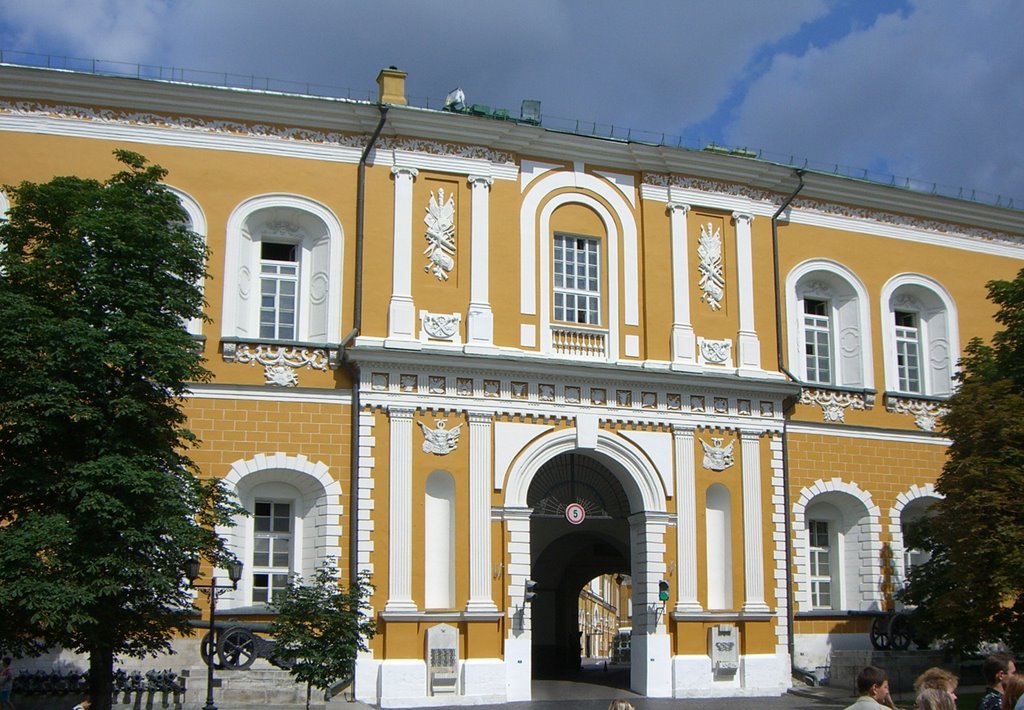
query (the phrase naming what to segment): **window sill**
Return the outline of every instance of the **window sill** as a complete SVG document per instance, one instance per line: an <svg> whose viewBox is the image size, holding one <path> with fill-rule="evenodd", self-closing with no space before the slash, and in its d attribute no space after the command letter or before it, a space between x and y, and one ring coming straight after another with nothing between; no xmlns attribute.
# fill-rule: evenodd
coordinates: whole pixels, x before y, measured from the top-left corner
<svg viewBox="0 0 1024 710"><path fill-rule="evenodd" d="M928 432L934 432L939 419L949 411L947 404L948 396L939 397L913 394L904 394L893 392L886 392L884 396L886 411L895 414L903 414L913 416L916 425L921 429Z"/></svg>
<svg viewBox="0 0 1024 710"><path fill-rule="evenodd" d="M739 622L762 621L768 621L776 619L776 614L769 612L716 611L708 611L706 612L670 612L670 618L675 621L699 621L703 622L716 621L734 621Z"/></svg>
<svg viewBox="0 0 1024 710"><path fill-rule="evenodd" d="M801 383L801 391L799 403L818 406L822 409L824 421L841 423L845 421L845 409L860 410L869 410L874 407L877 391L869 389L859 389L828 385L820 385Z"/></svg>
<svg viewBox="0 0 1024 710"><path fill-rule="evenodd" d="M340 348L337 344L316 343L297 341L278 341L266 339L251 340L247 339L226 338L221 340L221 350L225 362L257 363L267 367L275 367L284 366L292 368L304 367L318 370L337 369L340 365Z"/></svg>

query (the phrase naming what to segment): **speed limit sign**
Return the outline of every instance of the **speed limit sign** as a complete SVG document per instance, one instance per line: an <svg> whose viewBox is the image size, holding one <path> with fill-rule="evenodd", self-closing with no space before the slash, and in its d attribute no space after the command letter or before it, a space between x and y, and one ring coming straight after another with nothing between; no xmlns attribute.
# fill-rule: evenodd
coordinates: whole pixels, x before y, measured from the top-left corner
<svg viewBox="0 0 1024 710"><path fill-rule="evenodd" d="M578 503L571 503L565 507L565 516L568 522L574 525L579 525L585 520L586 514L584 507Z"/></svg>

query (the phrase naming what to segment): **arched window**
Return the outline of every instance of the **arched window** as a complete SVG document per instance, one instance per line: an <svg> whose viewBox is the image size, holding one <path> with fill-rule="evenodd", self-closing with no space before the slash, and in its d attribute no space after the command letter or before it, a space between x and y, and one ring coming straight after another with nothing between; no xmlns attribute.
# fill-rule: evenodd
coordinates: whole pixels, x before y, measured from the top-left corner
<svg viewBox="0 0 1024 710"><path fill-rule="evenodd" d="M340 337L343 235L340 223L329 210L314 201L291 195L268 195L250 199L237 207L229 219L225 257L225 285L222 335L226 338L267 341L294 341L320 344L337 342Z"/></svg>
<svg viewBox="0 0 1024 710"><path fill-rule="evenodd" d="M431 473L426 482L424 506L424 580L425 584L424 605L426 609L455 609L455 483L451 474L446 471L439 470Z"/></svg>
<svg viewBox="0 0 1024 710"><path fill-rule="evenodd" d="M869 389L873 387L870 334L866 290L854 274L840 264L825 260L812 260L799 265L787 276L787 314L790 368L808 385L830 386Z"/></svg>
<svg viewBox="0 0 1024 710"><path fill-rule="evenodd" d="M183 191L171 186L166 187L177 197L187 217L187 227L203 238L204 244L207 243L207 223L204 213L196 200ZM192 318L187 321L185 325L188 333L195 336L202 336L203 320L200 318ZM201 281L198 285L200 289L204 289L204 285Z"/></svg>
<svg viewBox="0 0 1024 710"><path fill-rule="evenodd" d="M243 562L245 574L237 592L226 596L224 608L268 604L282 591L291 577L297 574L309 580L320 565L329 558L340 565L340 485L329 476L327 466L304 458L274 454L247 461L236 462L224 480L227 489L234 492L240 504L249 514L235 517L235 526L220 532L236 556Z"/></svg>
<svg viewBox="0 0 1024 710"><path fill-rule="evenodd" d="M733 608L732 572L731 497L729 491L724 485L715 483L707 489L705 506L707 551L707 610L724 610Z"/></svg>
<svg viewBox="0 0 1024 710"><path fill-rule="evenodd" d="M811 496L814 489L806 489L801 499L807 501L797 505L798 567L798 597L801 601L801 611L861 611L876 608L881 598L877 582L881 573L881 547L878 534L877 510L867 505L868 497L853 486L842 484Z"/></svg>
<svg viewBox="0 0 1024 710"><path fill-rule="evenodd" d="M887 391L905 395L946 396L952 393L952 379L959 354L958 329L954 302L943 287L928 277L912 274L901 274L889 280L882 291L881 297L886 384Z"/></svg>

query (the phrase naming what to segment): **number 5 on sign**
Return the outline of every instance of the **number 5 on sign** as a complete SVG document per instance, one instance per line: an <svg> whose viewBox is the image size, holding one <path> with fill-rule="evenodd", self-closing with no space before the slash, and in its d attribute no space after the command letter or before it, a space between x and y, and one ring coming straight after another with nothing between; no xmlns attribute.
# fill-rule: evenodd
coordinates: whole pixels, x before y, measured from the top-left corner
<svg viewBox="0 0 1024 710"><path fill-rule="evenodd" d="M578 503L571 503L565 507L565 516L568 522L574 525L579 525L585 520L586 514L584 507Z"/></svg>

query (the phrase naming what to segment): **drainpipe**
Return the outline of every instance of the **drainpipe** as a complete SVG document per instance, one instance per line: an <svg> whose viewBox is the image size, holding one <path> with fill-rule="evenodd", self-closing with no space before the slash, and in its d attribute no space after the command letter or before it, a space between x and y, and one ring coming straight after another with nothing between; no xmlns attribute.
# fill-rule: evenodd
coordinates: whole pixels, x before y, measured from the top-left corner
<svg viewBox="0 0 1024 710"><path fill-rule="evenodd" d="M362 305L365 193L365 182L366 164L386 122L388 106L379 104L380 118L376 128L362 154L358 166L356 219L355 230L355 247L353 315L353 328L343 339L340 348L343 353L359 334L361 326ZM351 441L350 464L350 508L349 512L350 532L350 584L358 575L358 517L357 502L359 463L360 372L358 366L347 358L343 358L352 379Z"/></svg>
<svg viewBox="0 0 1024 710"><path fill-rule="evenodd" d="M787 597L788 652L791 660L791 669L795 671L794 611L792 557L791 503L788 466L788 437L785 422L781 437L782 451L782 465L784 500L785 546ZM798 378L785 367L782 333L782 318L779 270L778 219L804 186L803 170L795 170L799 184L772 216L771 221L776 328L777 359L779 370L793 381L800 382ZM784 403L783 410L784 417L786 408Z"/></svg>

